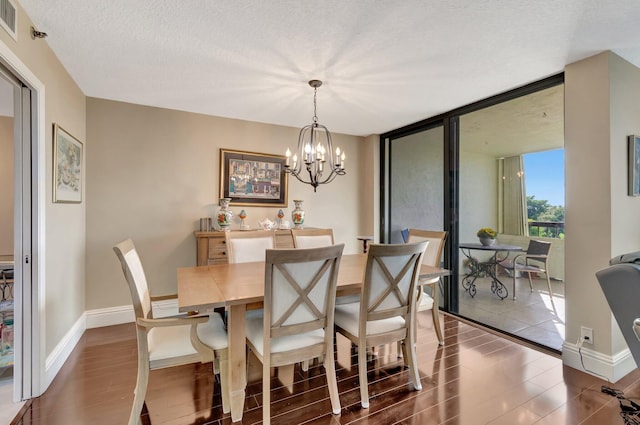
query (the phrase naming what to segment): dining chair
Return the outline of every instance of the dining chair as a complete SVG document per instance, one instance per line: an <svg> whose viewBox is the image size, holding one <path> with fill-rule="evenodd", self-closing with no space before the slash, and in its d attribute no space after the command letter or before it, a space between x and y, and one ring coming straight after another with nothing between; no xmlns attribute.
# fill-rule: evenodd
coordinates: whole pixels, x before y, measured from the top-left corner
<svg viewBox="0 0 640 425"><path fill-rule="evenodd" d="M327 229L291 229L291 233L293 241L294 248L313 248L334 245L333 229L329 228ZM307 371L309 367L309 361L302 361L301 365L302 371ZM341 298L346 298L350 296L345 296L336 298L336 302L339 302Z"/></svg>
<svg viewBox="0 0 640 425"><path fill-rule="evenodd" d="M333 414L339 414L341 410L335 370L333 333L335 297L338 271L343 250L344 243L331 246L305 249L282 249L266 251L265 272L264 316L247 318L246 325L247 346L263 364L263 424L270 424L270 379L272 367L290 365L319 357L323 358Z"/></svg>
<svg viewBox="0 0 640 425"><path fill-rule="evenodd" d="M364 409L369 407L367 369L367 348L400 341L405 365L409 367L409 376L415 390L421 390L422 386L417 365L415 346L415 310L417 295L417 282L423 255L428 242L400 244L372 244L369 249L361 293L361 302L335 305L335 329L358 347L358 363L361 404Z"/></svg>
<svg viewBox="0 0 640 425"><path fill-rule="evenodd" d="M292 229L291 231L295 249L296 248L310 248L333 245L334 244L333 229ZM359 301L359 294L349 295L338 296L336 299L336 304L355 302Z"/></svg>
<svg viewBox="0 0 640 425"><path fill-rule="evenodd" d="M516 299L516 293L515 289L518 272L527 273L528 278L531 291L533 292L531 273L544 273L546 277L550 299L553 295L548 270L548 259L551 246L551 242L542 241L530 239L526 253L517 255L512 259L506 259L498 263L501 267L509 271L513 278L513 299Z"/></svg>
<svg viewBox="0 0 640 425"><path fill-rule="evenodd" d="M230 231L225 233L225 242L227 246L228 259L228 263L263 262L265 258L265 250L275 248L275 236L273 231L267 230L254 230L250 231Z"/></svg>
<svg viewBox="0 0 640 425"><path fill-rule="evenodd" d="M333 245L334 241L333 230L329 228L327 229L291 229L294 246L296 248L312 248Z"/></svg>
<svg viewBox="0 0 640 425"><path fill-rule="evenodd" d="M417 306L416 311L423 311L432 310L433 324L440 345L444 345L444 339L440 325L439 316L438 293L440 285L435 284L442 284L442 277L436 277L438 278L420 279L419 282ZM409 229L408 233L407 242L412 243L423 241L428 241L429 243L426 248L422 263L423 264L435 267L439 267L441 263L442 255L447 236L447 231L438 231L415 229ZM425 290L426 285L432 286L432 295L429 295Z"/></svg>
<svg viewBox="0 0 640 425"><path fill-rule="evenodd" d="M144 405L150 369L151 370L199 362L203 363L214 362L213 370L219 369L222 404L224 413L230 412L229 389L229 372L227 342L227 336L222 319L218 313L211 313L206 316L189 316L183 315L159 318L154 318L151 303L154 299L150 294L141 260L131 239L127 239L117 244L113 248L121 264L125 278L130 289L135 317L138 352L138 370L133 404L128 424L135 425L139 423L142 410Z"/></svg>

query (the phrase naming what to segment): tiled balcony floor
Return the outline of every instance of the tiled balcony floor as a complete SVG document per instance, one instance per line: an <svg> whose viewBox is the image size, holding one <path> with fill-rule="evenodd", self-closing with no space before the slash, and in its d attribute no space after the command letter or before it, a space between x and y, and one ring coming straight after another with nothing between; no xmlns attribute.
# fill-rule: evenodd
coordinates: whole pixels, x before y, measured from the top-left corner
<svg viewBox="0 0 640 425"><path fill-rule="evenodd" d="M508 276L498 276L509 290L509 296L503 300L490 291L490 278L477 278L476 283L477 294L473 297L459 284L459 314L466 318L483 323L489 326L532 341L555 350L561 351L565 336L565 311L564 282L551 280L553 297L549 296L546 279L533 279L533 293L530 289L527 278L518 278L516 286L516 299L512 299L512 278Z"/></svg>

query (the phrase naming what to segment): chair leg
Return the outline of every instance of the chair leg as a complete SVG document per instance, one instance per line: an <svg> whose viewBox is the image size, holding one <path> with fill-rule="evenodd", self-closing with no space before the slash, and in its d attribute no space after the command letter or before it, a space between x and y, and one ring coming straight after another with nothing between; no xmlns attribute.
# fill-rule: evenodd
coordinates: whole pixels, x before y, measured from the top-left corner
<svg viewBox="0 0 640 425"><path fill-rule="evenodd" d="M527 272L527 274L529 282L531 292L533 292L533 288L532 284L531 273L529 272Z"/></svg>
<svg viewBox="0 0 640 425"><path fill-rule="evenodd" d="M443 346L444 344L444 340L442 332L440 325L439 316L439 311L435 303L432 309L433 326L434 326L438 341L439 341L439 345Z"/></svg>
<svg viewBox="0 0 640 425"><path fill-rule="evenodd" d="M341 408L338 389L337 385L337 381L335 367L335 362L334 357L331 353L327 353L324 357L324 365L327 379L327 383L332 407L333 414L339 415L341 411Z"/></svg>
<svg viewBox="0 0 640 425"><path fill-rule="evenodd" d="M547 269L545 272L545 273L547 281L550 298L554 297L553 296L551 287L550 278L548 271Z"/></svg>
<svg viewBox="0 0 640 425"><path fill-rule="evenodd" d="M512 292L513 298L515 301L516 297L516 287L517 271L515 267L512 269L513 279L513 285Z"/></svg>
<svg viewBox="0 0 640 425"><path fill-rule="evenodd" d="M134 400L128 424L131 425L137 425L139 424L142 411L148 383L149 371L149 365L148 360L138 357L138 369L136 385L134 392Z"/></svg>
<svg viewBox="0 0 640 425"><path fill-rule="evenodd" d="M309 360L305 360L300 363L302 371L307 372L309 368Z"/></svg>
<svg viewBox="0 0 640 425"><path fill-rule="evenodd" d="M225 349L220 351L219 358L219 364L220 382L221 394L223 413L229 413L231 409L230 398L230 376L228 356L228 350Z"/></svg>
<svg viewBox="0 0 640 425"><path fill-rule="evenodd" d="M421 390L422 388L417 362L415 344L412 337L408 334L408 338L403 345L405 348L405 363L409 368L409 375L413 385L416 390Z"/></svg>
<svg viewBox="0 0 640 425"><path fill-rule="evenodd" d="M366 357L367 350L365 346L358 346L358 358L359 380L361 398L361 402L362 408L366 409L369 408L368 384L367 373L367 355Z"/></svg>
<svg viewBox="0 0 640 425"><path fill-rule="evenodd" d="M264 356L263 363L263 374L262 378L263 384L263 425L270 425L270 382L271 370L269 362L265 361L268 356L268 353L267 356Z"/></svg>

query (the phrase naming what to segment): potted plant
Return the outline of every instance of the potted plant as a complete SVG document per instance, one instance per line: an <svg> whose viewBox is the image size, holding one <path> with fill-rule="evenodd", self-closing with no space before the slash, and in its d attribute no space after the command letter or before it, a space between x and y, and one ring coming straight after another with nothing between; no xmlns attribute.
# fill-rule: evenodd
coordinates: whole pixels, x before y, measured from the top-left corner
<svg viewBox="0 0 640 425"><path fill-rule="evenodd" d="M497 236L497 232L491 228L486 227L478 230L477 235L480 241L483 246L490 246L494 244Z"/></svg>

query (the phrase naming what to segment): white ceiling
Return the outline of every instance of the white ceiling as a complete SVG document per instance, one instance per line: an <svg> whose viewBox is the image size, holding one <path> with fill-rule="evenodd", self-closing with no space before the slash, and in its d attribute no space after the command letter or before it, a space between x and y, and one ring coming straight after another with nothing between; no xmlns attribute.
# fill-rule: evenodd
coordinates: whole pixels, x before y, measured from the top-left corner
<svg viewBox="0 0 640 425"><path fill-rule="evenodd" d="M299 127L311 123L313 92L306 81L316 78L326 82L318 91L318 120L333 132L364 136L382 133L563 71L565 65L608 49L640 67L640 3L636 0L507 0L403 0L324 0L246 0L242 1L176 0L19 0L39 31L48 32L47 42L82 90L88 96L260 122Z"/></svg>

